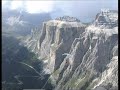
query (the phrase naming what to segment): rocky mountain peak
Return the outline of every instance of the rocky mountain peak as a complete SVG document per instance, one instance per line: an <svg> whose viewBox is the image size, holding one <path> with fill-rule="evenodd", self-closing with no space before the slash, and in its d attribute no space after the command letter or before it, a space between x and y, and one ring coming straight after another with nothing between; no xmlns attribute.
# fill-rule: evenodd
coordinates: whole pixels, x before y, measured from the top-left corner
<svg viewBox="0 0 120 90"><path fill-rule="evenodd" d="M100 13L97 14L95 19L94 24L96 26L103 26L109 28L110 28L114 27L118 25L117 22L118 24L118 16L117 11L113 10L106 9L102 9Z"/></svg>
<svg viewBox="0 0 120 90"><path fill-rule="evenodd" d="M65 16L61 17L59 17L54 20L57 20L70 22L80 22L80 20L75 17Z"/></svg>

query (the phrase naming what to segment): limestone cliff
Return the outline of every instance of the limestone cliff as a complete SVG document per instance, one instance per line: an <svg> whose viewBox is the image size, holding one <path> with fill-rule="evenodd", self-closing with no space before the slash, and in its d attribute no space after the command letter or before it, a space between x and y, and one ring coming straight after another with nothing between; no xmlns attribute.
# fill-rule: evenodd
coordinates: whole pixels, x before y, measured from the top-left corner
<svg viewBox="0 0 120 90"><path fill-rule="evenodd" d="M56 19L57 20L52 20L43 23L43 27L41 31L37 32L33 31L32 35L26 39L24 41L24 45L25 45L30 49L37 54L40 59L44 61L45 65L45 72L51 74L51 80L55 86L55 90L117 90L118 88L118 35L118 19L117 12L113 11L101 11L96 17L95 21L88 26L82 24L79 20L75 19L76 20L75 22L73 17L72 20L68 20L71 18L66 17L63 19L67 18L67 20L63 20L60 20L63 18Z"/></svg>
<svg viewBox="0 0 120 90"><path fill-rule="evenodd" d="M58 68L63 61L65 57L64 53L68 53L70 50L72 44L74 40L74 39L79 37L80 33L84 32L85 28L85 24L84 26L81 22L69 22L57 20L51 20L47 22L44 22L43 24L43 28L42 30L38 32L38 31L36 32L35 30L33 31L31 36L29 38L25 39L25 45L39 56L39 58L44 60L45 64L46 62L47 64L46 70L49 70L50 72L50 73L57 69L58 69Z"/></svg>

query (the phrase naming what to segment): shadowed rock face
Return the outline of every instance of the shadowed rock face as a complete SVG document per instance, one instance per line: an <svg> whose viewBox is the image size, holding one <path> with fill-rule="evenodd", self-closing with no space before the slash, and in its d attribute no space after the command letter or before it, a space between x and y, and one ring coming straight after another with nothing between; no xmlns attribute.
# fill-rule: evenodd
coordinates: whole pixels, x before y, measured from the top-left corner
<svg viewBox="0 0 120 90"><path fill-rule="evenodd" d="M61 54L67 53L69 52L72 44L74 40L74 39L79 37L80 33L84 32L85 28L85 24L84 26L83 24L79 22L80 23L76 22L69 22L68 24L68 22L53 20L52 20L44 23L43 24L43 29L41 30L41 34L37 35L37 34L34 35L35 32L33 32L31 36L28 40L26 45L31 49L36 52L38 56L42 59L45 59L47 62L48 63L47 68L50 68L47 70L51 70L51 72L57 69L58 69L58 68L64 59L65 57L66 56Z"/></svg>
<svg viewBox="0 0 120 90"><path fill-rule="evenodd" d="M26 42L25 44L28 48L33 50L40 58L44 60L46 64L45 69L45 71L51 73L51 79L55 85L55 90L111 90L115 88L115 90L117 90L118 86L118 56L118 28L117 24L112 26L113 27L109 27L106 25L100 25L99 22L100 21L103 21L103 17L101 20L100 16L98 21L97 17L97 23L96 20L90 25L86 27L85 25L81 24L81 22L73 22L57 20L53 20L46 22L43 24L43 28L40 34L36 33L34 38L30 37L25 40ZM113 19L112 15L110 19L113 21L111 22L116 23L117 18L116 13L112 12L114 17ZM112 25L112 23L109 23L109 25Z"/></svg>
<svg viewBox="0 0 120 90"><path fill-rule="evenodd" d="M94 33L91 33L85 32L79 36L81 37L79 38L74 40L74 42L69 53L70 56L67 56L63 61L58 70L58 78L56 90L60 90L62 87L62 90L82 90L86 90L91 87L96 87L98 84L98 86L102 84L105 85L108 83L112 83L114 85L112 86L117 86L117 79L118 81L117 74L118 74L117 71L118 70L117 63L118 62L117 57L117 43L118 45L117 38L118 38L117 34L111 36L105 37L107 35L102 33L98 35L96 39L94 36ZM66 62L69 62L69 64L66 64ZM114 55L113 53L114 51ZM116 52L116 56L115 54ZM55 77L54 75L53 77ZM68 89L69 88L71 89Z"/></svg>
<svg viewBox="0 0 120 90"><path fill-rule="evenodd" d="M117 27L108 28L105 26L103 27L90 24L85 30L85 32L81 33L80 34L79 38L77 38L73 41L69 54L64 59L60 67L57 71L58 73L52 76L51 78L54 78L55 76L56 82L56 86L55 90L92 90L90 89L97 90L109 90L115 88L117 88L114 90L117 90L118 76L118 35L117 31L118 31ZM113 85L107 89L106 88L108 85L109 84ZM97 87L101 85L102 85L101 89L97 88Z"/></svg>

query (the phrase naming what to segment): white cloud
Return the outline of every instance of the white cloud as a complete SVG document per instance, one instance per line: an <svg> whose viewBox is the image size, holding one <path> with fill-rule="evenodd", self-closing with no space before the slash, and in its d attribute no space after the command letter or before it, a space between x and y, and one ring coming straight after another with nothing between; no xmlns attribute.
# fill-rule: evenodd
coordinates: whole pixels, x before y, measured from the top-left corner
<svg viewBox="0 0 120 90"><path fill-rule="evenodd" d="M60 0L62 1L55 0L57 1L53 0L25 0L10 0L12 1L7 0L3 0L2 3L2 5L5 5L1 7L5 8L4 7L6 8L7 6L7 10L10 9L16 9L20 10L21 9L26 11L30 13L39 13L50 12L52 17L54 18L55 17L66 15L73 16L79 18L80 18L81 21L85 21L83 20L89 21L93 20L97 12L98 13L101 9L102 8L106 8L113 9L117 10L118 5L118 1L116 0L86 0L66 1Z"/></svg>
<svg viewBox="0 0 120 90"><path fill-rule="evenodd" d="M13 10L16 9L24 9L28 11L30 13L38 13L47 12L51 12L53 9L54 5L54 1L32 1L34 0L29 1L31 0L27 1L21 0L15 1L17 0L14 0L10 1L2 1L2 3L3 7L7 6L9 3L9 7L7 7Z"/></svg>
<svg viewBox="0 0 120 90"><path fill-rule="evenodd" d="M51 12L53 10L54 2L52 1L27 1L26 4L26 8L29 13L37 13L40 12L38 13L45 12Z"/></svg>
<svg viewBox="0 0 120 90"><path fill-rule="evenodd" d="M25 1L12 1L11 4L11 9L16 9L20 7L22 7L22 3Z"/></svg>

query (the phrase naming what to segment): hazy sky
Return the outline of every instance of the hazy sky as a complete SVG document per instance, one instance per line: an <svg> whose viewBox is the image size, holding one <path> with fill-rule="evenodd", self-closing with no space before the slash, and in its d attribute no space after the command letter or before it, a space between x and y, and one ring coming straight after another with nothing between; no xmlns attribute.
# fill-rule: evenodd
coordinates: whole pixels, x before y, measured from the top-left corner
<svg viewBox="0 0 120 90"><path fill-rule="evenodd" d="M56 17L60 16L67 15L78 17L81 21L87 21L92 20L95 16L102 8L106 8L111 9L118 10L118 0L63 0L65 1L61 0L17 0L19 1L15 0L2 0L2 4L3 6L1 7L6 8L8 7L10 9L21 9L25 10L30 13L44 13L42 12L52 13L52 17Z"/></svg>

